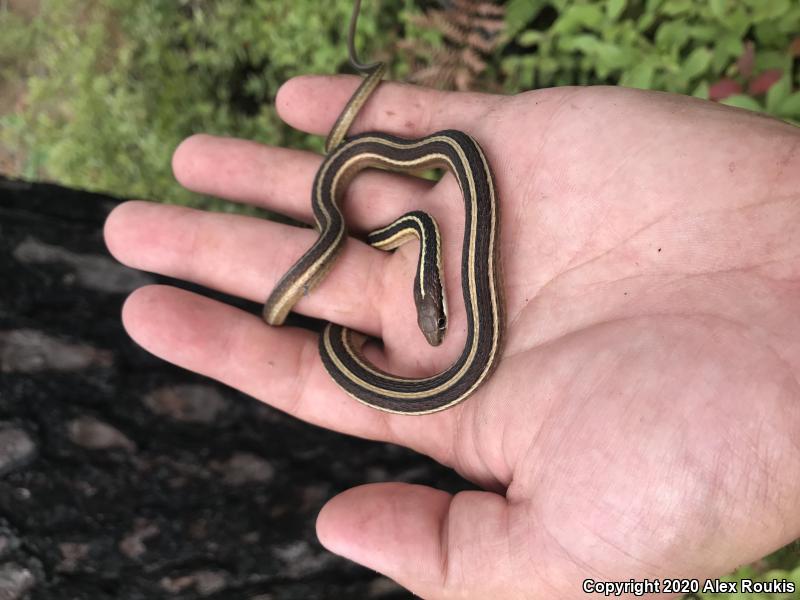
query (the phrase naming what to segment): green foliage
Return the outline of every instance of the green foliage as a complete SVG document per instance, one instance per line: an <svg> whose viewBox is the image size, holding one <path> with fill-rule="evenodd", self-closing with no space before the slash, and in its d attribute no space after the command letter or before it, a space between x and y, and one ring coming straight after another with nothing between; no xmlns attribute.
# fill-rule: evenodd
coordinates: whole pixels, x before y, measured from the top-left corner
<svg viewBox="0 0 800 600"><path fill-rule="evenodd" d="M27 92L15 111L0 116L0 144L22 158L22 176L53 179L69 185L176 202L198 202L197 198L174 183L169 160L176 145L189 134L201 131L247 138L275 145L320 149L320 140L294 132L279 120L273 106L277 90L286 79L302 73L329 73L347 70L345 37L352 0L331 0L324 4L286 0L42 0L38 17L31 24L0 7L0 78L23 81ZM738 89L723 102L800 121L800 83L791 68L792 52L800 53L800 0L505 0L507 29L497 50L487 60L476 87L514 92L545 86L604 83L670 91L708 98L719 79L735 80ZM436 49L448 45L443 33L417 26L423 3L416 0L376 0L363 3L358 39L364 55L391 59L394 77L407 77L411 70L406 56L393 50L399 39ZM785 74L764 93L750 89L759 75L773 69ZM751 73L744 73L737 64L749 43L755 48Z"/></svg>
<svg viewBox="0 0 800 600"><path fill-rule="evenodd" d="M509 0L507 10L509 43L531 51L508 54L500 61L507 91L571 84L615 84L708 97L710 84L724 76L738 76L736 61L743 54L745 40L754 39L757 47L755 70L760 72L774 67L791 74L792 57L789 51L793 39L800 35L800 3L795 0L710 0L706 2L691 0ZM773 114L781 117L800 120L799 82L787 76L762 99L741 95L729 99L727 103Z"/></svg>
<svg viewBox="0 0 800 600"><path fill-rule="evenodd" d="M284 126L275 113L273 101L280 84L295 74L336 72L347 63L343 33L352 8L350 0L327 1L323 11L317 3L223 0L213 2L117 0L42 0L42 11L29 27L18 27L13 14L0 12L0 31L18 32L22 40L0 37L1 56L10 58L17 48L36 49L17 75L28 75L24 110L0 118L0 140L8 147L25 151L27 177L48 177L68 185L111 191L122 195L185 202L192 196L173 181L169 157L181 139L197 131L236 136L277 144L308 148L316 143ZM366 2L359 23L359 40L371 49L379 33L378 11L383 19L392 19L392 8Z"/></svg>
<svg viewBox="0 0 800 600"><path fill-rule="evenodd" d="M33 49L33 38L24 18L14 13L0 11L0 30L4 34L0 35L0 74L5 79L19 62L24 61Z"/></svg>

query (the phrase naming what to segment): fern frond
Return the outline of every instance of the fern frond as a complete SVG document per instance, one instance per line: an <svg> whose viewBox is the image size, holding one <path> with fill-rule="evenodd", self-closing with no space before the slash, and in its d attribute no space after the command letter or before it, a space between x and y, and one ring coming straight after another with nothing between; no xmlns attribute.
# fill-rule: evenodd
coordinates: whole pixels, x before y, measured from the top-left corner
<svg viewBox="0 0 800 600"><path fill-rule="evenodd" d="M436 32L441 38L442 46L405 40L398 42L398 48L406 52L411 69L409 77L410 81L443 89L469 90L473 88L487 69L487 62L483 59L493 52L498 44L505 26L504 18L505 10L503 6L484 0L450 0L445 8L428 10L424 14L411 16L408 21L420 29Z"/></svg>

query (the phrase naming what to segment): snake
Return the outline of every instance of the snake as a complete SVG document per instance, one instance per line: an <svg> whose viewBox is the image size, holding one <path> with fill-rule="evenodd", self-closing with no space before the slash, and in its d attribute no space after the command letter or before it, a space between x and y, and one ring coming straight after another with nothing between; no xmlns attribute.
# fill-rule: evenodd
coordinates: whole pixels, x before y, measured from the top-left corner
<svg viewBox="0 0 800 600"><path fill-rule="evenodd" d="M466 316L466 340L462 352L448 368L434 375L420 378L396 376L375 366L362 354L364 335L336 323L327 323L319 338L319 352L323 365L335 383L349 395L368 406L391 413L421 415L451 408L468 397L492 375L501 355L504 324L504 309L501 283L498 203L491 169L482 147L468 133L450 128L413 140L381 132L369 132L346 137L351 124L382 79L387 67L383 62L364 64L357 59L354 40L360 0L355 0L349 29L348 44L350 64L365 77L340 114L325 142L326 154L316 174L312 188L312 208L318 239L279 280L263 305L263 318L269 325L281 326L296 303L327 275L347 240L347 228L341 207L347 185L362 169L373 168L409 174L436 167L448 170L457 180L464 203L465 215L461 262L461 284ZM415 237L421 246L414 283L414 295L418 325L429 344L438 346L447 330L448 316L442 264L441 237L437 223L427 212L414 210L366 236L369 245L389 252Z"/></svg>

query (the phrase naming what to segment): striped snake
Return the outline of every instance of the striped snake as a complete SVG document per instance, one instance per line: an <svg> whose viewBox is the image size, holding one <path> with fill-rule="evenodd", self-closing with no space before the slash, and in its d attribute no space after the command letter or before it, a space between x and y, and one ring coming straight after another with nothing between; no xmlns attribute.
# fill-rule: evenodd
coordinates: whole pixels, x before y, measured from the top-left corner
<svg viewBox="0 0 800 600"><path fill-rule="evenodd" d="M390 375L371 364L361 352L352 330L329 322L320 337L319 349L323 364L336 383L352 397L374 408L401 414L424 414L446 409L465 399L489 376L499 361L503 331L503 306L499 268L499 217L491 170L479 143L462 131L444 130L414 141L376 132L344 138L353 120L381 80L386 68L384 63L362 64L357 59L353 41L360 0L355 1L347 45L352 66L367 76L346 105L326 140L326 156L315 177L311 202L319 238L279 281L264 304L263 317L271 325L282 325L293 306L327 274L346 239L347 231L340 205L347 185L359 171L370 167L407 173L429 168L447 168L457 179L465 205L465 223L461 264L461 282L466 311L467 333L464 349L453 364L438 375L422 378L409 378ZM377 249L392 250L413 237L420 239L420 255L413 287L419 326L429 343L438 346L447 326L447 306L443 283L440 234L434 218L421 211L413 211L369 235L368 242Z"/></svg>

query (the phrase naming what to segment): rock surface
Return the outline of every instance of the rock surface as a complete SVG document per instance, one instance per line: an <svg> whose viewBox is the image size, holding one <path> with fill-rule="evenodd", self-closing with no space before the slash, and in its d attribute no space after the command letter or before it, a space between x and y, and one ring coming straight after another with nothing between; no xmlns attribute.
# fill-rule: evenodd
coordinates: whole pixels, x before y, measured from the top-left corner
<svg viewBox="0 0 800 600"><path fill-rule="evenodd" d="M14 563L5 563L0 566L0 600L19 600L25 597L29 590L34 586L35 580L33 573L26 568Z"/></svg>
<svg viewBox="0 0 800 600"><path fill-rule="evenodd" d="M0 179L0 402L0 600L149 600L157 598L231 600L404 599L412 596L388 580L323 550L316 538L313 525L319 509L333 494L368 481L399 480L427 484L454 491L466 485L443 467L398 447L353 439L304 424L238 392L165 363L141 350L126 335L118 318L126 293L142 284L176 282L121 267L106 253L101 234L104 218L117 201L107 197L55 187ZM179 284L257 313L259 306Z"/></svg>
<svg viewBox="0 0 800 600"><path fill-rule="evenodd" d="M33 460L36 451L36 447L35 443L30 436L21 428L0 428L0 476L23 467Z"/></svg>

